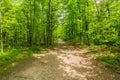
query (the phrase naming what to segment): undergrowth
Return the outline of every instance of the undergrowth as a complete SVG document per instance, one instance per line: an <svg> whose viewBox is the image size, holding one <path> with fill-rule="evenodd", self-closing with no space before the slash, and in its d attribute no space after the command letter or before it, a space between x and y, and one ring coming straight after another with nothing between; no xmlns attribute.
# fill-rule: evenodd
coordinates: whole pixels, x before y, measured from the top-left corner
<svg viewBox="0 0 120 80"><path fill-rule="evenodd" d="M32 47L32 48L16 49L6 49L5 52L0 55L0 75L4 75L2 74L9 72L11 68L15 67L16 65L23 61L31 56L31 54L39 52L41 49L36 47Z"/></svg>
<svg viewBox="0 0 120 80"><path fill-rule="evenodd" d="M120 73L120 62L119 64L120 60L120 49L118 47L110 46L103 45L99 46L93 46L91 47L90 45L89 49L89 53L92 54L93 57L97 60L104 63L106 67L112 68L114 70Z"/></svg>

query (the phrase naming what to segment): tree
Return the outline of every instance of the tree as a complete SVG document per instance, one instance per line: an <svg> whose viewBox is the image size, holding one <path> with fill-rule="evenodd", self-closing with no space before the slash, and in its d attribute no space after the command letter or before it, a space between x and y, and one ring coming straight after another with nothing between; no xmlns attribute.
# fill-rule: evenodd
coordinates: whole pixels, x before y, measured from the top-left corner
<svg viewBox="0 0 120 80"><path fill-rule="evenodd" d="M1 53L3 53L3 36L2 23L2 15L1 11L3 10L0 10L0 29L1 41ZM2 7L3 2L0 2L0 7Z"/></svg>

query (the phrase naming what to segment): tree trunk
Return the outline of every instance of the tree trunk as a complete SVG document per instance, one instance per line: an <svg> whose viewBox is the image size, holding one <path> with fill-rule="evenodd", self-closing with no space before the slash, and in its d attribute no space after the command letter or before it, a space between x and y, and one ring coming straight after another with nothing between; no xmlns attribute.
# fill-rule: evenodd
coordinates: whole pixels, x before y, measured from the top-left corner
<svg viewBox="0 0 120 80"><path fill-rule="evenodd" d="M51 0L49 0L48 7L48 17L47 30L46 29L47 33L46 35L47 37L47 45L48 47L51 43Z"/></svg>
<svg viewBox="0 0 120 80"><path fill-rule="evenodd" d="M0 22L0 30L1 36L0 34L1 38L1 53L3 53L3 37L2 33L3 35L2 26L2 19L0 19L1 21ZM0 11L0 18L2 17L2 13ZM1 3L0 6L1 8Z"/></svg>

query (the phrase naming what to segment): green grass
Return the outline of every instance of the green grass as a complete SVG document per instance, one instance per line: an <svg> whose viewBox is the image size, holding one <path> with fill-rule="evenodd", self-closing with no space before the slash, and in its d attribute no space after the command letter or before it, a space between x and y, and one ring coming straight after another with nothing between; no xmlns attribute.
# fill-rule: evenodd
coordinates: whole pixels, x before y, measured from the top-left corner
<svg viewBox="0 0 120 80"><path fill-rule="evenodd" d="M93 47L90 46L89 50L88 54L89 53L97 60L104 63L106 67L109 67L114 69L119 68L120 68L120 64L118 60L120 60L120 53L118 50L117 52L117 47L114 47L110 46L112 47L108 46L102 45L100 46L91 46Z"/></svg>
<svg viewBox="0 0 120 80"><path fill-rule="evenodd" d="M6 50L3 54L0 55L0 75L4 74L5 73L9 72L9 70L17 65L21 62L30 57L31 55L31 54L39 52L41 49L36 47L31 47L33 48L25 49L10 49Z"/></svg>
<svg viewBox="0 0 120 80"><path fill-rule="evenodd" d="M99 59L101 61L106 63L105 66L108 67L115 68L115 67L117 64L116 58L115 57L105 56L98 56L97 59Z"/></svg>

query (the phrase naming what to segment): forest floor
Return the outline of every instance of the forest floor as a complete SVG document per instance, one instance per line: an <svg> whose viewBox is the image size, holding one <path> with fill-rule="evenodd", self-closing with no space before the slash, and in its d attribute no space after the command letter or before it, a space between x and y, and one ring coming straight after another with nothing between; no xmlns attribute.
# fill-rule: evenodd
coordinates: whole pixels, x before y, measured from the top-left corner
<svg viewBox="0 0 120 80"><path fill-rule="evenodd" d="M73 46L64 42L60 40L58 45L55 47L47 49L44 50L39 53L36 53L31 56L33 57L31 57L22 63L17 66L12 70L11 74L7 75L0 79L1 80L120 80L120 74L116 73L111 70L107 68L102 64L98 62L89 54L88 55L88 50L87 50L83 48L81 49L75 46Z"/></svg>

